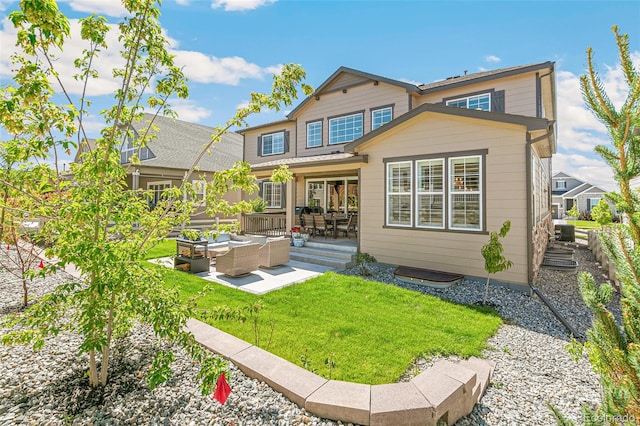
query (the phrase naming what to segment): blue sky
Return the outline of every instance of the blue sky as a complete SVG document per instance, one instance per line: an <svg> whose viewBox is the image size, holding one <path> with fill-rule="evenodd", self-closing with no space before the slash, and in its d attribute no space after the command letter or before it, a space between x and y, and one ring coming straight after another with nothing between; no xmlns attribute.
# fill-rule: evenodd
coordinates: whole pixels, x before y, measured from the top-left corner
<svg viewBox="0 0 640 426"><path fill-rule="evenodd" d="M614 101L620 103L626 96L619 71L617 51L611 27L617 24L621 32L629 34L634 59L640 68L640 1L354 1L258 0L164 0L161 23L171 41L172 50L190 80L191 94L189 100L172 103L183 120L214 126L231 117L237 106L247 102L249 91L269 91L272 72L285 63L300 63L307 71L307 83L317 87L340 66L346 66L390 78L417 83L427 83L464 73L548 61L556 61L558 108L558 152L554 157L554 171L563 171L607 189L615 188L610 170L592 151L596 144L609 144L603 128L584 107L577 80L586 70L586 47L593 47L598 68ZM95 12L105 14L114 24L124 12L118 0L67 0L59 2L61 10L73 19ZM0 82L6 84L10 75L9 57L16 36L6 16L19 5L14 1L0 0ZM100 65L102 80L90 87L96 110L110 103L115 82L110 79L109 67L117 60L107 52L107 60ZM78 55L84 46L73 39L61 55L60 64L71 75L72 58ZM264 113L249 119L252 125L283 118L286 111L278 113ZM100 126L99 116L93 115L89 126L95 134ZM110 40L114 55L118 52L115 33Z"/></svg>

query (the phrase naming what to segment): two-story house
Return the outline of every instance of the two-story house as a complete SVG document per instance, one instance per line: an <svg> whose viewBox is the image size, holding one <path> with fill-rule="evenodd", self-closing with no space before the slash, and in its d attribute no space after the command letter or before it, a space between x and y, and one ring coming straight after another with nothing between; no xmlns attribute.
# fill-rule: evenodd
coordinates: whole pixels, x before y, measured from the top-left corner
<svg viewBox="0 0 640 426"><path fill-rule="evenodd" d="M295 206L315 205L325 211L358 212L358 249L386 263L432 269L478 277L486 276L480 250L491 231L498 230L505 220L511 220L512 228L504 243L506 255L515 264L511 269L498 275L497 280L523 290L533 281L548 241L551 223L551 156L556 150L555 127L556 109L554 63L546 62L452 77L434 83L415 85L344 67L340 68L282 120L256 126L240 131L244 138L244 157L258 178L266 179L274 167L286 163L294 175L294 180L283 186L264 180L262 194L272 211L285 211L288 225L295 223Z"/></svg>
<svg viewBox="0 0 640 426"><path fill-rule="evenodd" d="M557 172L552 177L552 193L553 215L554 219L561 219L567 216L567 212L576 205L579 213L582 215L589 215L591 211L599 202L607 191L562 172ZM611 209L615 211L613 205L609 202Z"/></svg>
<svg viewBox="0 0 640 426"><path fill-rule="evenodd" d="M132 137L121 144L120 151L120 163L128 170L127 183L129 189L135 190L140 189L152 191L149 203L152 208L163 195L163 191L169 187L180 186L187 172L203 149L210 141L215 128L162 116L155 116L145 113L143 121L131 123ZM191 216L191 228L209 229L216 219L208 216L205 211L205 186L201 182L202 178L210 180L213 172L229 169L238 161L242 161L242 137L236 133L227 133L211 148L211 155L204 155L197 166L197 172L192 175L190 179L196 188L197 196L201 201ZM155 137L147 146L141 147L134 142L140 132L152 131ZM74 161L80 161L80 155L92 146L93 141L89 140L81 144ZM231 203L240 201L241 195L236 191L231 191L223 197ZM140 159L140 164L131 164L130 159L134 153ZM151 120L156 129L147 130ZM220 214L219 218L228 219Z"/></svg>

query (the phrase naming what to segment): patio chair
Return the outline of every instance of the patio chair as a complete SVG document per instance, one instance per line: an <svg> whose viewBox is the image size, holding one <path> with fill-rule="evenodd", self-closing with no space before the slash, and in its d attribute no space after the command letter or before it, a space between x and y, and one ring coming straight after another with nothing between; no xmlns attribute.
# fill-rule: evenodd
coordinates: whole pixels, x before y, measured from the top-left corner
<svg viewBox="0 0 640 426"><path fill-rule="evenodd" d="M314 224L314 231L322 231L325 237L326 238L329 231L333 231L333 224L328 222L325 218L324 215L315 215L313 216Z"/></svg>
<svg viewBox="0 0 640 426"><path fill-rule="evenodd" d="M266 243L259 248L259 263L260 267L271 268L289 262L290 258L290 239L278 238L280 239L268 239Z"/></svg>
<svg viewBox="0 0 640 426"><path fill-rule="evenodd" d="M339 223L336 227L338 232L344 232L348 239L350 239L350 232L352 231L357 235L356 231L357 227L357 217L354 213L354 215L350 215L348 220L347 223Z"/></svg>
<svg viewBox="0 0 640 426"><path fill-rule="evenodd" d="M301 224L302 228L309 232L314 236L315 234L313 215L311 214L302 214L302 222Z"/></svg>
<svg viewBox="0 0 640 426"><path fill-rule="evenodd" d="M247 274L258 269L259 267L259 250L260 246L257 244L247 244L230 247L227 253L219 254L216 259L216 272L221 272L227 276L234 277Z"/></svg>

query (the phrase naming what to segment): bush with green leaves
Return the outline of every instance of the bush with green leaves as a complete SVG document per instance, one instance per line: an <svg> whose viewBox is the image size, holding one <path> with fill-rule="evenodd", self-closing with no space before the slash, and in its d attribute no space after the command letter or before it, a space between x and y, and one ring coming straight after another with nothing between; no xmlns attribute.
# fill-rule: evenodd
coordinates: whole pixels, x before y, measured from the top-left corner
<svg viewBox="0 0 640 426"><path fill-rule="evenodd" d="M610 208L609 204L605 199L601 199L596 206L592 208L591 212L591 216L593 220L599 224L603 229L606 224L607 225L613 222L613 214Z"/></svg>
<svg viewBox="0 0 640 426"><path fill-rule="evenodd" d="M512 266L512 262L504 257L504 249L500 240L500 238L505 238L510 229L511 222L507 219L503 224L499 232L491 231L489 242L480 249L485 262L485 269L488 274L485 289L483 304L487 304L490 279L490 275L507 270Z"/></svg>

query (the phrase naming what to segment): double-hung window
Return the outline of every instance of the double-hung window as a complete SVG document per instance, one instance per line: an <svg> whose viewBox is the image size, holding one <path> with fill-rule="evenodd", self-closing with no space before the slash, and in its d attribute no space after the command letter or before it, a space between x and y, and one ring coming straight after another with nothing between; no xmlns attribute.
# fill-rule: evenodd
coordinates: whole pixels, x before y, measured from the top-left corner
<svg viewBox="0 0 640 426"><path fill-rule="evenodd" d="M416 161L416 176L417 180L416 193L417 202L416 205L416 217L415 222L417 227L444 228L444 210L445 202L444 198L445 194L444 179L444 159L439 159L433 159Z"/></svg>
<svg viewBox="0 0 640 426"><path fill-rule="evenodd" d="M307 123L307 148L319 147L322 146L322 121L317 121L313 122Z"/></svg>
<svg viewBox="0 0 640 426"><path fill-rule="evenodd" d="M282 184L278 183L270 182L265 182L261 185L263 185L262 198L267 204L266 208L282 208Z"/></svg>
<svg viewBox="0 0 640 426"><path fill-rule="evenodd" d="M600 198L589 198L587 201L587 210L590 211L600 202Z"/></svg>
<svg viewBox="0 0 640 426"><path fill-rule="evenodd" d="M450 189L449 196L449 203L450 207L449 212L449 226L453 229L480 230L481 226L481 156L472 156L470 157L461 157L449 159L449 185Z"/></svg>
<svg viewBox="0 0 640 426"><path fill-rule="evenodd" d="M332 118L329 119L329 145L350 142L362 136L363 134L363 113L356 113L348 115Z"/></svg>
<svg viewBox="0 0 640 426"><path fill-rule="evenodd" d="M484 155L472 153L458 156L452 155L386 161L386 226L407 227L419 229L443 229L467 231L481 231L483 226L483 167Z"/></svg>
<svg viewBox="0 0 640 426"><path fill-rule="evenodd" d="M374 130L389 122L393 119L393 107L389 106L390 107L384 107L372 110L371 113L371 130Z"/></svg>
<svg viewBox="0 0 640 426"><path fill-rule="evenodd" d="M268 134L262 136L262 156L280 154L284 153L284 132L278 132L276 133Z"/></svg>
<svg viewBox="0 0 640 426"><path fill-rule="evenodd" d="M556 181L556 189L566 189L566 181Z"/></svg>
<svg viewBox="0 0 640 426"><path fill-rule="evenodd" d="M491 97L490 93L482 94L449 100L446 103L447 106L457 107L471 109L487 111L491 111Z"/></svg>
<svg viewBox="0 0 640 426"><path fill-rule="evenodd" d="M408 226L412 225L411 215L412 209L412 161L402 161L404 162L389 163L387 166L387 224L391 225Z"/></svg>

